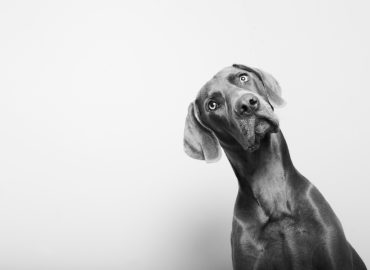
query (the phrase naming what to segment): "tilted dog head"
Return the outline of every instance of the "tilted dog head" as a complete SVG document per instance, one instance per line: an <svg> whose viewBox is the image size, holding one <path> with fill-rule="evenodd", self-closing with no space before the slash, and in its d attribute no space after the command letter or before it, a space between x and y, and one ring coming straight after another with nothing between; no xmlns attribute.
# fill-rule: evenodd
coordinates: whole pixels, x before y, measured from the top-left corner
<svg viewBox="0 0 370 270"><path fill-rule="evenodd" d="M277 132L279 125L278 119L274 113L274 106L277 107L284 105L284 101L281 96L281 90L277 81L269 74L261 70L241 65L234 64L233 66L225 68L219 72L209 81L202 87L197 96L195 101L190 104L188 111L188 115L186 119L184 137L184 148L186 153L191 157L197 159L205 160L209 162L217 161L221 155L220 144L227 145L239 146L248 151L253 152L259 148L261 140L269 133Z"/></svg>

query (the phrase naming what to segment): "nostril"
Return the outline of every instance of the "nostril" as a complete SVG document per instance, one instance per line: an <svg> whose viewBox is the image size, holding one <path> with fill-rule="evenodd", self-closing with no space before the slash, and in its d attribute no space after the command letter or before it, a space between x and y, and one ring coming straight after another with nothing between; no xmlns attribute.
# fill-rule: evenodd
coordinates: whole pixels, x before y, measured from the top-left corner
<svg viewBox="0 0 370 270"><path fill-rule="evenodd" d="M243 104L242 106L241 104L240 111L242 114L246 112L248 112L249 109L247 105Z"/></svg>
<svg viewBox="0 0 370 270"><path fill-rule="evenodd" d="M250 99L249 102L250 105L255 106L258 102L257 98L254 97Z"/></svg>

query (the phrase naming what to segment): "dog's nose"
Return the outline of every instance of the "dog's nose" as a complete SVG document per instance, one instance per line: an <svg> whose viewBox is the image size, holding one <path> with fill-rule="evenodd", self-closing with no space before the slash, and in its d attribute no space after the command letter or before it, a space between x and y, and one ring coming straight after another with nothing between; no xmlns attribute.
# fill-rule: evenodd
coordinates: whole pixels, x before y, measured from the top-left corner
<svg viewBox="0 0 370 270"><path fill-rule="evenodd" d="M241 96L237 102L236 106L236 110L239 115L249 115L254 113L259 107L259 102L256 96L252 94L246 94L242 96Z"/></svg>

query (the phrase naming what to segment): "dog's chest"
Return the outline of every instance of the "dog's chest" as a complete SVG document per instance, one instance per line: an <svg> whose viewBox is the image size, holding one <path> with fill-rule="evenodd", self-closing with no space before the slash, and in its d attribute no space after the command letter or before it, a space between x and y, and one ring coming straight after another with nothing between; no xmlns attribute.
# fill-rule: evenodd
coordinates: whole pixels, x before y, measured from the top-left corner
<svg viewBox="0 0 370 270"><path fill-rule="evenodd" d="M234 268L237 269L263 269L291 269L303 269L311 264L312 254L315 247L315 236L310 233L310 228L304 225L295 223L292 219L287 218L280 221L271 222L262 227L249 226L248 224L243 224L239 222L234 222L233 226L232 241Z"/></svg>

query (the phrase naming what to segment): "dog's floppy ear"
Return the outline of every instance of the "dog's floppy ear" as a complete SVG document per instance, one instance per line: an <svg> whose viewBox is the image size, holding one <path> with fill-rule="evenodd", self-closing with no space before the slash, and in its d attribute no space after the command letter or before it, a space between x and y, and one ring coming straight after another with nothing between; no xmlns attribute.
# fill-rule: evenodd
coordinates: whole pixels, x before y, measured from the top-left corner
<svg viewBox="0 0 370 270"><path fill-rule="evenodd" d="M266 93L269 100L275 107L281 107L285 105L286 103L283 99L281 95L281 89L279 84L275 78L270 74L262 70L255 68L255 69L260 75L264 84L267 93Z"/></svg>
<svg viewBox="0 0 370 270"><path fill-rule="evenodd" d="M219 160L221 156L221 152L220 145L218 141L213 132L203 125L200 121L198 117L198 112L195 103L191 103L188 109L188 113L185 124L184 137L184 149L187 155L195 159L204 160L207 162L215 162Z"/></svg>

